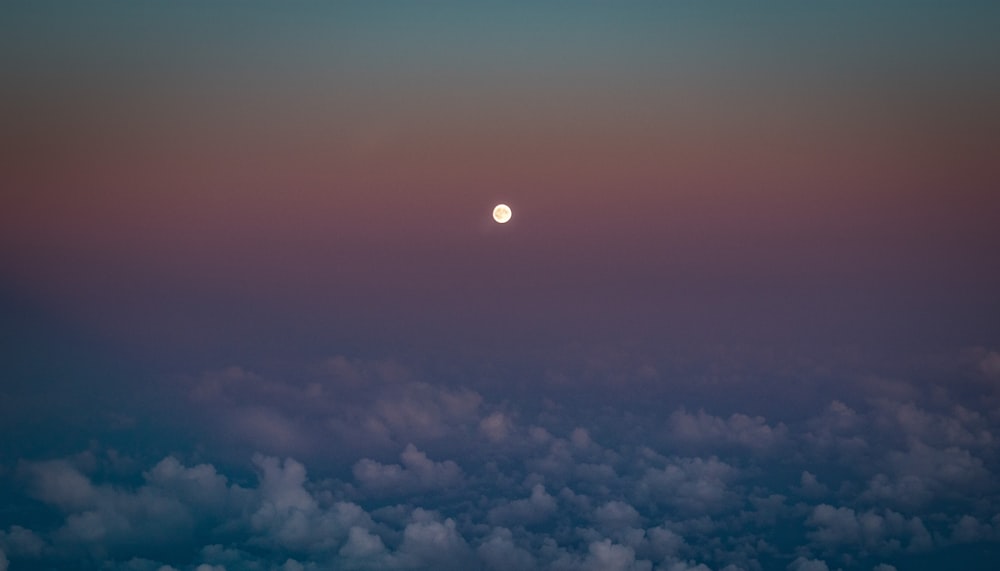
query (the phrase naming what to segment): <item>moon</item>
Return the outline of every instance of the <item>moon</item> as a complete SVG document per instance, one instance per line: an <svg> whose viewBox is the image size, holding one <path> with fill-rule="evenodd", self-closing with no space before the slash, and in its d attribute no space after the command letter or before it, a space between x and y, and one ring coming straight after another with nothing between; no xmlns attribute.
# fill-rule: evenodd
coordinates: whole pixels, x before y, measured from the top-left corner
<svg viewBox="0 0 1000 571"><path fill-rule="evenodd" d="M499 204L494 207L492 215L494 220L498 223L502 224L506 223L510 220L512 216L512 212L509 206L505 204Z"/></svg>

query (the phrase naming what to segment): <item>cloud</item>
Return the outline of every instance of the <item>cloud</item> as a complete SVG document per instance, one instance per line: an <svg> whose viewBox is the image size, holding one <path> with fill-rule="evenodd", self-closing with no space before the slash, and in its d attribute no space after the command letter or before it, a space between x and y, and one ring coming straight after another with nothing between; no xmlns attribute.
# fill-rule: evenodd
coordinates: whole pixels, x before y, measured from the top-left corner
<svg viewBox="0 0 1000 571"><path fill-rule="evenodd" d="M986 490L996 485L990 472L986 468L982 459L973 455L970 451L955 447L933 448L915 441L907 450L895 450L888 453L884 462L885 473L879 473L870 480L862 498L874 502L887 502L891 505L912 509L928 503L933 499Z"/></svg>
<svg viewBox="0 0 1000 571"><path fill-rule="evenodd" d="M713 456L706 459L698 458L673 458L667 460L668 464L662 468L649 468L638 482L639 495L654 502L670 506L683 513L715 513L732 504L735 499L733 492L728 488L728 483L737 477L738 472L735 468Z"/></svg>
<svg viewBox="0 0 1000 571"><path fill-rule="evenodd" d="M811 498L820 498L826 496L829 492L829 488L818 481L816 475L808 471L803 471L801 475L798 491L801 495Z"/></svg>
<svg viewBox="0 0 1000 571"><path fill-rule="evenodd" d="M636 561L634 551L631 547L615 544L606 539L599 542L591 543L588 548L589 553L581 568L588 571L649 571L653 568L649 561Z"/></svg>
<svg viewBox="0 0 1000 571"><path fill-rule="evenodd" d="M308 451L314 444L311 437L307 435L307 431L300 428L294 420L275 410L265 407L255 406L253 407L240 407L228 412L225 416L228 425L227 430L232 434L244 439L254 442L256 446L264 450L283 453Z"/></svg>
<svg viewBox="0 0 1000 571"><path fill-rule="evenodd" d="M30 492L35 498L65 510L81 509L94 505L98 498L98 493L88 478L67 460L54 460L42 462L26 462L21 465L20 472L30 480Z"/></svg>
<svg viewBox="0 0 1000 571"><path fill-rule="evenodd" d="M271 379L240 367L211 371L187 381L188 397L217 438L274 454L309 454L331 439L339 439L348 447L359 450L395 448L409 442L423 443L454 437L458 430L469 439L478 425L486 437L500 441L512 427L509 419L496 410L484 416L481 407L484 398L476 391L461 387L449 388L415 380L406 369L391 361L362 362L335 356L313 370L290 379Z"/></svg>
<svg viewBox="0 0 1000 571"><path fill-rule="evenodd" d="M632 527L637 527L640 523L642 518L638 511L632 506L626 503L619 501L610 501L600 506L594 511L593 518L602 528L613 530Z"/></svg>
<svg viewBox="0 0 1000 571"><path fill-rule="evenodd" d="M62 526L53 534L56 542L79 546L98 556L110 552L129 549L131 543L149 548L189 539L195 527L195 517L175 494L176 490L162 488L148 473L145 477L147 483L132 494L109 485L96 485L66 459L36 463L23 463L21 470L29 480L29 488L37 499L58 508L67 514Z"/></svg>
<svg viewBox="0 0 1000 571"><path fill-rule="evenodd" d="M246 430L226 437L250 447L258 436L261 450L234 462L232 449L212 463L210 442L189 456L174 454L152 457L103 449L98 445L71 457L21 460L10 476L17 514L46 513L2 523L0 549L13 568L58 567L65 561L83 561L83 568L136 571L209 568L261 570L380 569L494 569L757 570L786 566L790 570L901 565L912 555L1000 541L1000 518L995 518L1000 450L994 436L999 418L984 400L897 401L886 394L910 395L912 391L881 392L860 399L832 401L780 421L738 410L717 416L684 408L619 410L606 403L494 402L470 388L424 384L397 367L335 359L307 378L284 383L234 368L197 381L193 400L216 409L213 427ZM273 454L274 447L299 450L298 454ZM349 397L337 396L341 385L353 388Z"/></svg>
<svg viewBox="0 0 1000 571"><path fill-rule="evenodd" d="M994 524L979 521L976 517L969 515L963 515L955 523L952 528L951 538L951 542L956 543L972 543L984 541L995 541L999 538L996 524L1000 523L1000 515L994 516Z"/></svg>
<svg viewBox="0 0 1000 571"><path fill-rule="evenodd" d="M400 456L401 464L383 464L367 458L359 461L353 467L354 477L366 491L387 495L397 495L448 487L460 484L463 478L463 473L460 467L453 461L434 462L412 444L408 444Z"/></svg>
<svg viewBox="0 0 1000 571"><path fill-rule="evenodd" d="M434 387L423 383L416 383L392 392L376 401L372 407L374 418L388 428L393 435L414 437L424 439L434 439L444 437L453 425L469 424L477 420L482 398L477 392L465 389L453 390Z"/></svg>
<svg viewBox="0 0 1000 571"><path fill-rule="evenodd" d="M989 378L994 379L1000 378L1000 352L994 351L990 351L982 357L979 363L979 367L982 373Z"/></svg>
<svg viewBox="0 0 1000 571"><path fill-rule="evenodd" d="M670 559L658 568L667 571L713 571L708 566L702 563L698 563L691 561L684 561L676 559Z"/></svg>
<svg viewBox="0 0 1000 571"><path fill-rule="evenodd" d="M350 528L346 543L339 549L339 554L346 559L356 561L376 561L381 559L386 555L387 551L382 539L365 528L355 526Z"/></svg>
<svg viewBox="0 0 1000 571"><path fill-rule="evenodd" d="M47 546L45 542L38 534L31 530L18 525L12 525L7 532L0 531L0 548L5 550L13 556L33 559L42 556Z"/></svg>
<svg viewBox="0 0 1000 571"><path fill-rule="evenodd" d="M509 418L501 412L494 412L480 421L479 426L479 430L492 442L497 443L506 440L512 429L512 424Z"/></svg>
<svg viewBox="0 0 1000 571"><path fill-rule="evenodd" d="M529 525L541 523L553 515L557 509L557 501L546 492L544 485L536 484L532 489L530 497L526 499L519 499L504 503L490 510L487 518L492 524L507 525Z"/></svg>
<svg viewBox="0 0 1000 571"><path fill-rule="evenodd" d="M474 563L472 552L463 537L457 532L455 521L449 518L441 521L421 510L416 510L413 517L414 521L407 525L403 533L403 542L395 556L399 566L404 568L427 569L467 569Z"/></svg>
<svg viewBox="0 0 1000 571"><path fill-rule="evenodd" d="M337 547L352 527L373 525L366 512L357 505L347 502L337 502L324 510L316 499L306 488L306 471L303 465L292 459L281 461L275 458L258 455L253 460L260 472L260 481L255 500L255 509L250 517L250 523L253 529L264 534L254 543L266 543L305 553L332 550Z"/></svg>
<svg viewBox="0 0 1000 571"><path fill-rule="evenodd" d="M851 546L880 554L890 554L903 549L912 552L925 551L933 547L934 542L930 534L919 517L908 518L892 510L856 512L852 509L843 507L836 508L827 504L821 504L814 508L806 524L815 529L808 534L814 544L824 547L831 552L842 546Z"/></svg>
<svg viewBox="0 0 1000 571"><path fill-rule="evenodd" d="M701 410L692 415L682 408L675 411L670 415L668 423L671 438L677 442L696 446L715 445L734 445L743 446L753 450L762 451L772 448L780 444L787 438L788 430L784 424L779 423L773 427L769 425L764 417L758 416L752 417L737 413L732 415L727 419L710 415Z"/></svg>
<svg viewBox="0 0 1000 571"><path fill-rule="evenodd" d="M674 557L686 547L684 538L672 531L661 526L646 529L647 546L651 557L657 560L663 560L669 557Z"/></svg>
<svg viewBox="0 0 1000 571"><path fill-rule="evenodd" d="M788 569L791 571L830 571L827 563L821 560L809 559L803 557L799 557L789 564Z"/></svg>
<svg viewBox="0 0 1000 571"><path fill-rule="evenodd" d="M485 564L486 568L495 571L505 571L509 569L515 569L531 571L537 568L536 559L530 552L516 545L509 529L502 527L498 527L493 529L477 549L477 554L480 560Z"/></svg>

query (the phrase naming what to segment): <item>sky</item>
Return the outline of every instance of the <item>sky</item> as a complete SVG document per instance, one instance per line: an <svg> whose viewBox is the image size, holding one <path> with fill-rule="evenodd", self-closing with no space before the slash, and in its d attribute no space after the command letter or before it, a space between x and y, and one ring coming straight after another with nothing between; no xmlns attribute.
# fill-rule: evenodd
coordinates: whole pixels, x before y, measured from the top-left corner
<svg viewBox="0 0 1000 571"><path fill-rule="evenodd" d="M506 2L171 3L17 1L0 10L0 569L164 571L386 569L682 571L992 569L1000 550L1000 99L1000 9L991 2L688 3ZM512 221L496 225L490 211L499 202L512 206Z"/></svg>

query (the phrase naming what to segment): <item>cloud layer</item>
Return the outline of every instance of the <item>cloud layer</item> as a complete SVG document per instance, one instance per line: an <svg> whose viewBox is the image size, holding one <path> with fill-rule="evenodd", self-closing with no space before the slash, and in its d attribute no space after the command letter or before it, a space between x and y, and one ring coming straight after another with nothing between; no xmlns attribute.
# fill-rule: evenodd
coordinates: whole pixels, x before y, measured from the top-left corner
<svg viewBox="0 0 1000 571"><path fill-rule="evenodd" d="M332 359L307 380L272 380L235 367L190 379L183 390L206 434L235 449L257 450L234 462L174 453L144 464L134 453L101 446L67 457L20 460L6 475L28 518L6 522L0 534L0 567L148 570L299 569L756 570L782 568L792 570L917 568L939 554L997 552L1000 539L1000 495L995 387L987 353L979 378L980 397L962 401L955 392L931 391L915 399L912 383L902 399L886 398L883 382L852 404L833 399L809 415L780 420L737 411L620 409L600 403L584 408L492 398L469 387L428 383L395 365Z"/></svg>

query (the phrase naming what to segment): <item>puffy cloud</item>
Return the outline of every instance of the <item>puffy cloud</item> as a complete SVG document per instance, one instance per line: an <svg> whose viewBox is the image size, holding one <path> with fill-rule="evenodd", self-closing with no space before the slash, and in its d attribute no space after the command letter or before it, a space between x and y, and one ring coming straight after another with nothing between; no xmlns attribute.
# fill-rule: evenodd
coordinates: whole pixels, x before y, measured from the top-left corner
<svg viewBox="0 0 1000 571"><path fill-rule="evenodd" d="M713 571L708 566L702 563L698 563L691 561L686 561L675 559L670 559L658 568L667 571Z"/></svg>
<svg viewBox="0 0 1000 571"><path fill-rule="evenodd" d="M638 482L640 495L653 501L673 507L684 513L713 513L721 510L731 504L735 499L733 492L726 485L737 476L737 469L713 456L706 459L698 458L673 458L663 469L649 468Z"/></svg>
<svg viewBox="0 0 1000 571"><path fill-rule="evenodd" d="M269 451L284 453L293 452L300 452L308 450L314 445L311 437L292 419L279 411L263 406L235 408L222 416L228 421L227 430L245 440L254 442L256 447Z"/></svg>
<svg viewBox="0 0 1000 571"><path fill-rule="evenodd" d="M20 472L29 479L31 492L33 496L42 501L56 506L65 510L75 510L93 506L98 498L98 492L87 477L76 467L66 460L54 460L36 463L31 462L21 463Z"/></svg>
<svg viewBox="0 0 1000 571"><path fill-rule="evenodd" d="M491 523L505 525L528 525L541 523L553 515L557 508L557 501L546 492L544 485L536 484L532 489L530 497L526 499L520 499L504 503L494 508L489 511L488 518Z"/></svg>
<svg viewBox="0 0 1000 571"><path fill-rule="evenodd" d="M884 464L888 474L879 473L869 481L867 489L862 496L865 500L909 508L919 507L933 499L982 491L995 486L992 476L981 458L974 456L970 451L955 447L939 449L930 447L920 442L914 442L906 451L889 451Z"/></svg>
<svg viewBox="0 0 1000 571"><path fill-rule="evenodd" d="M506 440L512 429L512 424L509 418L501 412L494 412L480 421L479 425L479 429L491 442L501 442Z"/></svg>
<svg viewBox="0 0 1000 571"><path fill-rule="evenodd" d="M41 556L46 548L46 543L38 534L31 530L18 525L12 525L7 532L0 531L0 548L2 548L13 556L28 558L37 558Z"/></svg>
<svg viewBox="0 0 1000 571"><path fill-rule="evenodd" d="M800 556L790 563L787 568L791 571L830 571L827 563L821 560L809 559Z"/></svg>
<svg viewBox="0 0 1000 571"><path fill-rule="evenodd" d="M334 502L325 509L306 488L306 472L303 465L291 459L284 460L258 455L252 460L259 471L259 486L255 489L246 489L230 483L210 465L184 466L174 457L165 458L144 474L144 484L133 490L95 484L65 461L25 464L24 471L33 479L29 485L39 498L65 510L64 525L54 532L54 542L63 545L83 545L101 557L146 553L166 546L194 540L197 534L216 527L224 535L245 527L260 535L249 539L250 543L306 552L328 551L338 545L352 526L372 526L372 521L359 506L346 502ZM3 537L5 544L19 546L19 552L39 551L39 538L23 528L13 528ZM52 490L53 482L70 481L72 494Z"/></svg>
<svg viewBox="0 0 1000 571"><path fill-rule="evenodd" d="M414 521L407 525L403 534L403 541L396 555L399 565L405 568L428 569L468 569L472 564L473 558L472 551L457 530L454 520L448 518L442 522L418 510L414 515Z"/></svg>
<svg viewBox="0 0 1000 571"><path fill-rule="evenodd" d="M630 547L622 545L614 544L609 539L589 544L589 553L581 568L588 571L649 571L653 567L649 561L636 561L634 550Z"/></svg>
<svg viewBox="0 0 1000 571"><path fill-rule="evenodd" d="M933 547L933 541L930 534L919 517L908 518L891 510L886 510L881 514L871 510L859 513L852 509L843 507L836 508L825 503L814 508L806 523L816 529L808 534L813 542L831 551L840 546L846 545L859 547L875 553L890 554L905 548L909 551L923 551Z"/></svg>
<svg viewBox="0 0 1000 571"><path fill-rule="evenodd" d="M133 544L144 545L167 544L180 538L189 538L195 527L195 517L182 501L166 490L149 481L134 493L121 490L109 485L96 485L85 475L66 460L22 464L22 472L29 480L29 488L38 499L59 508L67 514L63 526L55 533L59 541L85 546L98 556L110 550L127 549Z"/></svg>
<svg viewBox="0 0 1000 571"><path fill-rule="evenodd" d="M273 544L300 552L328 551L335 549L354 526L370 527L374 524L363 508L349 502L336 502L327 509L323 509L315 497L306 488L306 471L303 465L291 459L282 460L258 455L253 459L261 474L260 486L257 491L256 508L250 517L250 522L254 530L266 533L256 542Z"/></svg>
<svg viewBox="0 0 1000 571"><path fill-rule="evenodd" d="M393 435L407 438L436 439L447 435L453 426L466 424L476 421L483 398L477 392L466 389L453 390L434 386L424 383L414 383L394 388L371 406L371 419L387 427Z"/></svg>
<svg viewBox="0 0 1000 571"><path fill-rule="evenodd" d="M350 528L347 541L340 550L339 554L349 559L358 560L374 560L386 554L386 548L382 540L379 536L373 534L366 529L356 526Z"/></svg>
<svg viewBox="0 0 1000 571"><path fill-rule="evenodd" d="M766 419L760 416L752 417L737 413L732 415L727 419L709 415L703 409L692 415L682 408L671 414L668 421L668 425L672 439L678 442L699 446L710 445L737 445L756 450L770 449L784 441L788 435L787 427L782 422L772 427L768 425Z"/></svg>
<svg viewBox="0 0 1000 571"><path fill-rule="evenodd" d="M803 439L808 446L807 451L828 457L831 453L837 456L832 457L838 461L845 458L852 459L866 452L868 447L864 431L867 422L864 416L842 402L834 400L823 413L809 420L807 424L808 430L805 434Z"/></svg>
<svg viewBox="0 0 1000 571"><path fill-rule="evenodd" d="M631 527L637 527L641 521L641 517L638 511L632 506L626 503L619 501L610 501L598 507L594 512L593 518L602 528L612 530Z"/></svg>
<svg viewBox="0 0 1000 571"><path fill-rule="evenodd" d="M531 571L537 568L536 559L530 552L516 545L509 529L499 527L493 529L489 535L479 546L476 551L478 556L488 569L495 571L505 571L512 569Z"/></svg>
<svg viewBox="0 0 1000 571"><path fill-rule="evenodd" d="M798 491L801 495L812 498L819 498L828 494L829 490L826 486L820 483L815 475L808 471L803 471L800 478L800 486Z"/></svg>
<svg viewBox="0 0 1000 571"><path fill-rule="evenodd" d="M353 471L355 477L366 491L389 495L405 494L417 491L445 488L459 484L463 478L463 472L457 464L450 460L435 462L413 445L409 443L400 456L401 464L383 464L370 459L362 459L355 464Z"/></svg>
<svg viewBox="0 0 1000 571"><path fill-rule="evenodd" d="M997 540L996 531L993 526L985 522L981 522L975 517L968 515L963 515L959 519L953 526L951 532L951 541L955 543L973 543L983 541Z"/></svg>
<svg viewBox="0 0 1000 571"><path fill-rule="evenodd" d="M95 450L69 458L20 462L12 480L21 481L26 499L11 514L32 513L42 501L51 516L1 522L0 549L12 567L57 566L66 560L105 561L104 568L134 571L210 568L294 571L328 569L498 569L759 570L787 564L790 570L824 569L833 564L885 571L911 554L945 546L952 550L998 540L998 443L993 437L999 417L987 402L892 400L913 392L885 390L782 418L739 412L720 417L680 407L665 415L653 406L622 411L606 404L488 402L477 390L417 382L400 369L334 359L312 377L283 383L232 368L199 381L190 398L218 412L217 420L239 440L262 431L261 450L298 449L304 455L293 458L246 452L247 465L210 464L212 443L200 448L195 463L172 455L149 463ZM317 444L334 440L328 451Z"/></svg>
<svg viewBox="0 0 1000 571"><path fill-rule="evenodd" d="M684 538L672 531L661 526L657 526L646 530L647 546L652 558L658 560L663 560L669 557L676 556L685 546Z"/></svg>
<svg viewBox="0 0 1000 571"><path fill-rule="evenodd" d="M995 443L987 421L982 414L955 404L947 414L929 412L910 402L880 401L876 403L875 424L884 430L888 429L894 433L906 444L920 443L932 447L960 447L972 449L991 445Z"/></svg>
<svg viewBox="0 0 1000 571"><path fill-rule="evenodd" d="M493 438L503 437L511 424L502 414L480 418L483 398L478 392L467 388L450 388L413 380L408 371L391 361L359 362L336 356L302 378L274 380L239 367L209 372L189 382L188 396L203 412L203 421L215 426L218 437L272 453L306 454L314 451L327 438L339 438L348 446L359 449L402 445L406 442L423 442L455 436L455 429L482 426L484 435Z"/></svg>
<svg viewBox="0 0 1000 571"><path fill-rule="evenodd" d="M1000 352L994 351L988 351L982 358L979 363L979 367L983 374L990 378L995 379L1000 378Z"/></svg>
<svg viewBox="0 0 1000 571"><path fill-rule="evenodd" d="M575 427L571 433L570 437L570 441L574 447L582 449L589 447L592 443L589 433L589 431L581 427Z"/></svg>
<svg viewBox="0 0 1000 571"><path fill-rule="evenodd" d="M170 456L163 459L143 476L150 487L158 489L165 495L171 496L188 505L195 505L216 515L221 515L244 504L249 497L248 492L237 486L230 486L227 478L217 472L214 466L207 464L200 464L189 468L184 466L177 458Z"/></svg>

